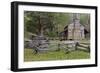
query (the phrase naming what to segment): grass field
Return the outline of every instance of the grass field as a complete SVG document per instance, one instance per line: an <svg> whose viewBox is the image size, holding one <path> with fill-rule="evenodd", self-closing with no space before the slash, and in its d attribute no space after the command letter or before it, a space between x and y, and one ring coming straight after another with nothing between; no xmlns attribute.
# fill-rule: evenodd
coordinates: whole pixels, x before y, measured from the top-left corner
<svg viewBox="0 0 100 73"><path fill-rule="evenodd" d="M78 51L77 49L77 51L73 51L67 54L66 55L64 50L58 51L54 51L50 52L50 51L46 53L33 54L33 50L31 49L24 49L24 61L28 62L31 61L46 61L50 60L48 61L53 60L65 60L78 59L86 59L90 58L90 53L82 51Z"/></svg>

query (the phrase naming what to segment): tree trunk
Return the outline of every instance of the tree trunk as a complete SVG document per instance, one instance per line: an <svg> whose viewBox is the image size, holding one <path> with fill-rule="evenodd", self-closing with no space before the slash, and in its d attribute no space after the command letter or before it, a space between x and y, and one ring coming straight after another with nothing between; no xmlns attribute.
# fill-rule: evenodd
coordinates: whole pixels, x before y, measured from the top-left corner
<svg viewBox="0 0 100 73"><path fill-rule="evenodd" d="M39 33L38 34L42 36L43 36L43 26L41 22L41 17L39 15Z"/></svg>

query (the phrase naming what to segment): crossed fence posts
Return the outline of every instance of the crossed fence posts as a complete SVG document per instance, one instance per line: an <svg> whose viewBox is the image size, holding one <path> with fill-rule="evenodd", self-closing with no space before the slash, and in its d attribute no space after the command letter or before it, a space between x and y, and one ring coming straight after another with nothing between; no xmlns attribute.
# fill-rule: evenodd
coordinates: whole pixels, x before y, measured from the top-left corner
<svg viewBox="0 0 100 73"><path fill-rule="evenodd" d="M84 45L83 43L75 42L70 42L72 43L68 43L58 44L58 50L60 50L62 48L66 49L65 50L66 54L72 51L79 50L87 52L90 52L90 46L88 45ZM64 45L68 46L64 48L63 46ZM86 44L86 43L85 42L85 44Z"/></svg>
<svg viewBox="0 0 100 73"><path fill-rule="evenodd" d="M82 43L80 43L76 41L64 41L56 44L58 44L58 48L54 51L61 51L59 50L64 49L66 54L72 51L79 50L85 51L86 52L90 52L90 46L89 45L85 45ZM47 45L52 44L48 42L47 42L36 45L35 46L37 39L35 42L31 42L30 44L32 48L34 48L33 52L34 50L34 54L36 54L46 51L49 51L49 49L47 50L48 46L44 46ZM37 42L40 43L40 41ZM43 43L43 40L42 41Z"/></svg>

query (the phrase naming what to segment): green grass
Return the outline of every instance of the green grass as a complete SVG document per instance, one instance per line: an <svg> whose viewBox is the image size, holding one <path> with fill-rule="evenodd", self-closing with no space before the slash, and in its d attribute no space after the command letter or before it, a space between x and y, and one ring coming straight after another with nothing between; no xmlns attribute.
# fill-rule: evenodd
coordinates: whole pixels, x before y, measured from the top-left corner
<svg viewBox="0 0 100 73"><path fill-rule="evenodd" d="M78 59L86 59L90 58L90 53L82 51L78 51L77 49L77 51L73 51L67 54L66 55L64 50L58 51L50 51L45 53L33 54L33 50L31 49L24 49L24 61L28 62L29 61L42 61L55 60L65 60Z"/></svg>

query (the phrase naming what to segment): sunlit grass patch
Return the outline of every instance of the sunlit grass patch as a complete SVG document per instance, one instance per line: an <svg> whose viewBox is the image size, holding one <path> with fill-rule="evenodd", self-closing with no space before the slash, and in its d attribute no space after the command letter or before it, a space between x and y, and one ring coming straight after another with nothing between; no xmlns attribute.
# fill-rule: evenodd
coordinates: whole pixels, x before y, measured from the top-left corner
<svg viewBox="0 0 100 73"><path fill-rule="evenodd" d="M90 53L82 51L77 51L79 50L75 51L69 52L67 55L65 50L57 51L51 51L44 53L42 53L34 54L32 49L24 49L24 61L28 61L26 62L31 61L42 61L55 60L66 60L79 59L89 59L90 57Z"/></svg>

